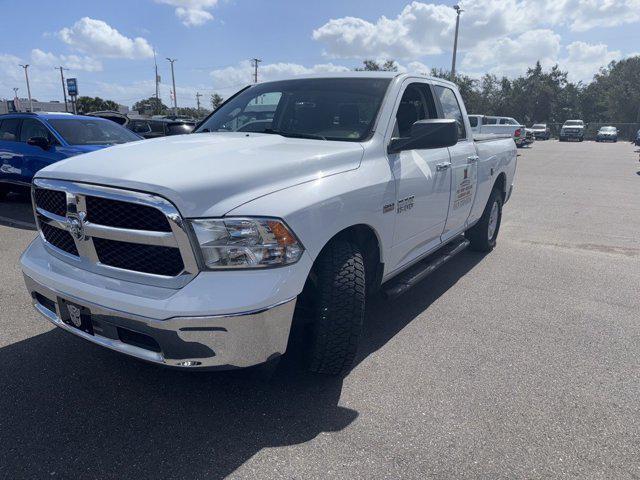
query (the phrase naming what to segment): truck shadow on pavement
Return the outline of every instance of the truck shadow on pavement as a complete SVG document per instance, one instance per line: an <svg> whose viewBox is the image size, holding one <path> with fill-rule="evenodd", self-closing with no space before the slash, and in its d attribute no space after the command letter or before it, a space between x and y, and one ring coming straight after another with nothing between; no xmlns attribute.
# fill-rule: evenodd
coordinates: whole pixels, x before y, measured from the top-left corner
<svg viewBox="0 0 640 480"><path fill-rule="evenodd" d="M0 200L0 225L29 230L36 230L29 192L22 193L11 193L5 198Z"/></svg>
<svg viewBox="0 0 640 480"><path fill-rule="evenodd" d="M275 376L269 381L257 379L251 370L211 373L198 373L169 370L141 363L93 345L56 329L0 349L0 478L225 478L264 448L302 444L325 432L337 432L349 426L359 416L357 411L338 405L344 380L305 374L295 354L285 356ZM406 294L394 300L386 300L379 295L372 298L357 361L361 362L385 344L482 260L483 255L463 253ZM34 322L43 321L35 313L25 312Z"/></svg>

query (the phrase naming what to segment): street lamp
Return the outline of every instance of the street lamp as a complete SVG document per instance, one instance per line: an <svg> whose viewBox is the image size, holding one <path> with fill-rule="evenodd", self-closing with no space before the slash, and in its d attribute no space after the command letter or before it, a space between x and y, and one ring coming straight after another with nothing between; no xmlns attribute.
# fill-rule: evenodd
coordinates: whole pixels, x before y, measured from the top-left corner
<svg viewBox="0 0 640 480"><path fill-rule="evenodd" d="M454 5L453 8L457 11L454 43L451 72L451 80L454 82L455 78L456 58L457 54L458 36L460 15L464 10L458 5Z"/></svg>
<svg viewBox="0 0 640 480"><path fill-rule="evenodd" d="M30 111L33 112L33 104L30 89L29 79L28 74L28 70L29 64L24 65L20 64L20 66L24 69L25 73L26 82L30 107Z"/></svg>
<svg viewBox="0 0 640 480"><path fill-rule="evenodd" d="M168 57L166 59L170 62L171 66L172 81L173 87L174 110L174 115L177 116L177 95L175 83L174 66L174 62L178 60L176 59L172 59Z"/></svg>

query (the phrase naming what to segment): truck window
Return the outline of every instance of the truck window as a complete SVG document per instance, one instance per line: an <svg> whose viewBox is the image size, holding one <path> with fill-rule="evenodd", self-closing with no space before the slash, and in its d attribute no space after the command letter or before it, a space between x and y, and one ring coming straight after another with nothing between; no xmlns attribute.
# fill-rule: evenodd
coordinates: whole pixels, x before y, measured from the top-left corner
<svg viewBox="0 0 640 480"><path fill-rule="evenodd" d="M321 140L361 141L369 136L391 79L371 78L312 78L269 82L256 85L245 90L230 100L209 116L199 127L196 132L249 132L275 134L296 137L301 136Z"/></svg>
<svg viewBox="0 0 640 480"><path fill-rule="evenodd" d="M406 88L401 99L396 115L396 121L392 137L409 137L412 125L419 120L438 118L434 100L428 85L423 83L411 83Z"/></svg>
<svg viewBox="0 0 640 480"><path fill-rule="evenodd" d="M471 127L474 128L478 126L478 117L469 117L469 122Z"/></svg>
<svg viewBox="0 0 640 480"><path fill-rule="evenodd" d="M444 118L455 119L458 127L458 139L466 139L466 133L462 113L455 94L452 89L442 86L436 85L435 90L443 110Z"/></svg>

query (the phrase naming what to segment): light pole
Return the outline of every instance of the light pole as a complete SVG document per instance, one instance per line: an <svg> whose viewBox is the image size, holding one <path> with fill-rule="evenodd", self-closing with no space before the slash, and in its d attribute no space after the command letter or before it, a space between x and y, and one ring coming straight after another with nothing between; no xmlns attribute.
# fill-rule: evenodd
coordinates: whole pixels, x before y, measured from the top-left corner
<svg viewBox="0 0 640 480"><path fill-rule="evenodd" d="M176 59L172 59L168 57L166 59L170 62L171 66L172 81L173 87L174 110L174 116L177 116L177 95L175 83L174 66L174 62L178 60Z"/></svg>
<svg viewBox="0 0 640 480"><path fill-rule="evenodd" d="M457 54L458 36L459 28L460 15L464 10L458 5L454 5L453 8L457 11L455 32L454 45L452 61L451 74L451 80L454 82L455 78L456 58Z"/></svg>
<svg viewBox="0 0 640 480"><path fill-rule="evenodd" d="M63 93L64 102L65 108L65 112L68 112L67 101L66 91L64 79L63 70L68 70L66 71L70 70L62 66L58 66L60 67L54 67L55 70L59 69L60 71L61 81Z"/></svg>
<svg viewBox="0 0 640 480"><path fill-rule="evenodd" d="M28 70L29 64L23 65L19 65L24 69L25 73L26 82L28 94L29 103L30 107L30 112L33 112L33 104L30 89L29 79L28 74Z"/></svg>
<svg viewBox="0 0 640 480"><path fill-rule="evenodd" d="M198 92L196 93L197 109L198 118L200 118L200 97L203 95Z"/></svg>

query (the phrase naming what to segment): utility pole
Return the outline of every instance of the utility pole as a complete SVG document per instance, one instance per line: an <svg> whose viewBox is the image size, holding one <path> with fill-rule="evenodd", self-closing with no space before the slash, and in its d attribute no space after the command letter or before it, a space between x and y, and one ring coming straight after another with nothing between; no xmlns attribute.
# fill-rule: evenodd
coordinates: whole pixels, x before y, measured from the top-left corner
<svg viewBox="0 0 640 480"><path fill-rule="evenodd" d="M257 84L258 82L258 64L263 61L262 60L257 58L253 58L252 60L254 68L254 84Z"/></svg>
<svg viewBox="0 0 640 480"><path fill-rule="evenodd" d="M197 91L196 95L197 107L198 116L200 116L200 97L203 95L198 92Z"/></svg>
<svg viewBox="0 0 640 480"><path fill-rule="evenodd" d="M29 64L23 65L19 65L24 69L25 73L26 82L28 94L29 103L30 107L30 112L33 112L33 104L30 89L29 79L28 74L28 70Z"/></svg>
<svg viewBox="0 0 640 480"><path fill-rule="evenodd" d="M460 15L464 10L458 5L454 5L454 9L457 11L455 32L454 45L452 61L451 74L451 80L454 81L455 79L456 57L457 55L458 37L459 27Z"/></svg>
<svg viewBox="0 0 640 480"><path fill-rule="evenodd" d="M155 114L159 113L158 109L159 103L159 83L160 79L158 73L158 69L155 48L153 52L154 54L155 76L155 92L156 104L153 110Z"/></svg>
<svg viewBox="0 0 640 480"><path fill-rule="evenodd" d="M14 93L14 107L16 111L19 111L19 108L20 104L17 92L19 89L18 87L14 87L13 89Z"/></svg>
<svg viewBox="0 0 640 480"><path fill-rule="evenodd" d="M174 115L177 116L177 94L175 84L174 66L174 62L178 60L176 59L172 59L168 57L166 59L170 62L171 66L172 81L173 87L174 110Z"/></svg>
<svg viewBox="0 0 640 480"><path fill-rule="evenodd" d="M64 78L63 74L63 70L70 70L62 66L58 66L60 67L54 67L55 69L59 69L60 71L61 81L63 93L64 102L65 108L65 112L68 112L67 101L66 90Z"/></svg>

